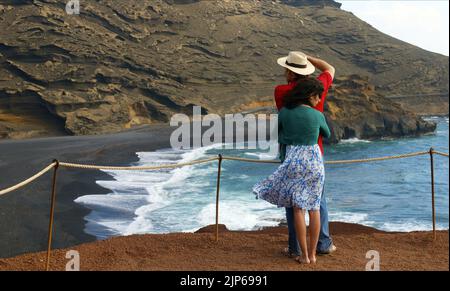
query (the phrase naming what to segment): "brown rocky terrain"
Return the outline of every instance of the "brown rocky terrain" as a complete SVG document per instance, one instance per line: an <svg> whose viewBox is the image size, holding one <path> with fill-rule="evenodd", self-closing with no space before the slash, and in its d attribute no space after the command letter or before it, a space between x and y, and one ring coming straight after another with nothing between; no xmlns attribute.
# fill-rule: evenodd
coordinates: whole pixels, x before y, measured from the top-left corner
<svg viewBox="0 0 450 291"><path fill-rule="evenodd" d="M208 226L194 233L153 234L111 238L107 240L84 244L66 249L59 249L52 252L50 270L64 271L69 261L65 254L70 250L79 251L81 271L153 271L157 270L174 271L293 271L322 271L326 270L355 271L364 271L369 261L365 255L370 249L380 252L380 271L449 271L448 231L438 231L434 242L432 232L388 233L360 225L332 222L330 228L338 250L330 256L318 256L316 265L301 265L281 254L281 250L287 246L287 227L269 228L257 231L229 231L222 224L218 243L214 239L215 226ZM7 259L0 259L0 270L37 271L45 270L46 256L45 252L27 254Z"/></svg>
<svg viewBox="0 0 450 291"><path fill-rule="evenodd" d="M223 114L237 111L251 104L270 101L274 85L283 82L282 71L274 60L292 50L301 50L327 60L337 68L337 84L331 95L327 114L335 132L333 141L352 136L371 138L427 132L434 129L434 125L424 121L411 112L403 109L408 102L402 100L403 108L382 96L389 96L448 92L448 57L426 51L383 34L350 13L339 9L339 3L327 1L285 0L280 1L258 0L221 0L205 1L187 0L81 1L81 15L68 15L65 11L66 0L0 0L0 138L19 138L39 136L72 134L79 135L115 132L142 124L167 123L173 113L190 113L192 104L204 106L206 112ZM446 98L428 98L426 104L434 104L434 108L448 114L448 94ZM426 113L420 105L409 106L409 110Z"/></svg>

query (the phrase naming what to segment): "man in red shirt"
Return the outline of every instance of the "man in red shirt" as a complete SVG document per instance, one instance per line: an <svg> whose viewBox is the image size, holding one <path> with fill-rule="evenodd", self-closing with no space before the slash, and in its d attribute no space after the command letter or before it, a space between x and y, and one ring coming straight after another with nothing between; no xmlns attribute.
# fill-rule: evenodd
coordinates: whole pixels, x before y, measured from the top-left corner
<svg viewBox="0 0 450 291"><path fill-rule="evenodd" d="M278 111L283 107L283 97L294 88L296 84L306 78L310 78L316 68L321 72L317 79L323 83L324 89L321 99L318 105L314 108L320 112L324 112L324 106L328 92L334 78L335 72L335 68L323 60L306 55L301 52L290 52L288 56L278 59L278 64L284 67L286 80L288 84L284 85L280 85L275 88L275 100ZM327 208L325 195L323 192L320 207L320 233L317 251L320 254L330 254L336 250L329 233L328 211ZM286 208L286 215L289 232L289 247L282 251L289 256L300 256L300 250L295 230L293 208ZM319 136L318 144L319 144L322 154L324 153L322 141L322 136ZM285 149L281 151L283 159ZM282 149L287 145L280 145Z"/></svg>

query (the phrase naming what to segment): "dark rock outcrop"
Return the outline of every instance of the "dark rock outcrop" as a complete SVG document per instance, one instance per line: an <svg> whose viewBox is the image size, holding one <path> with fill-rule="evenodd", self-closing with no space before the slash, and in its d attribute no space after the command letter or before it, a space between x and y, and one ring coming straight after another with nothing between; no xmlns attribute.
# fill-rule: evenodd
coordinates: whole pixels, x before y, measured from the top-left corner
<svg viewBox="0 0 450 291"><path fill-rule="evenodd" d="M242 105L264 99L271 95L275 84L283 82L282 71L275 61L277 57L285 55L290 50L300 50L324 58L336 67L340 76L354 74L369 77L379 95L424 94L439 91L448 92L448 57L428 52L383 34L349 13L336 8L333 1L318 1L325 4L320 7L307 5L307 1L292 1L288 4L266 0L234 1L230 0L198 1L191 0L81 1L81 15L68 15L65 11L66 0L0 1L0 136L14 138L61 134L62 130L70 134L94 134L114 132L142 124L167 122L174 113L190 113L192 105L201 105L206 112L222 114L237 111ZM384 133L396 132L408 133L413 121L403 122L402 126L399 119L384 122ZM366 125L366 132L382 133L383 129L377 129L382 116L389 114L384 107L379 107L376 128ZM365 99L364 93L353 92L355 100ZM420 121L409 113L400 113L399 118L405 117ZM338 136L351 136L351 130ZM351 128L352 124L343 124L339 126Z"/></svg>
<svg viewBox="0 0 450 291"><path fill-rule="evenodd" d="M195 3L201 1L205 1L203 0L164 0L169 4L190 4Z"/></svg>
<svg viewBox="0 0 450 291"><path fill-rule="evenodd" d="M376 139L384 137L393 137L412 136L434 131L436 128L436 124L425 121L417 116L413 113L402 108L402 106L383 96L377 93L373 85L370 84L367 78L362 78L356 75L352 75L346 77L336 78L334 91L331 92L325 107L325 113L328 122L332 130L332 135L328 142L336 142L342 139L358 138L359 139Z"/></svg>
<svg viewBox="0 0 450 291"><path fill-rule="evenodd" d="M343 5L342 4L332 0L281 0L280 2L284 4L290 5L298 7L303 6L319 6L323 7L328 6L332 7L339 8Z"/></svg>

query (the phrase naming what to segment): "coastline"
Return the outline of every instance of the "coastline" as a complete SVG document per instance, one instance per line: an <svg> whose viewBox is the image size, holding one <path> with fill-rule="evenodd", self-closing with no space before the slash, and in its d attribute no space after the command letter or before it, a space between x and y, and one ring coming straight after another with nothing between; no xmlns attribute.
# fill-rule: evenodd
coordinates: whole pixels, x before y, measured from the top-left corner
<svg viewBox="0 0 450 291"><path fill-rule="evenodd" d="M116 134L43 138L20 140L6 140L0 141L0 170L1 176L0 189L8 187L32 175L56 159L67 162L107 165L129 165L138 160L136 152L157 150L170 147L169 138L173 130L171 126L158 124L139 127ZM51 171L38 180L27 186L4 196L0 197L0 230L3 235L0 241L0 258L12 257L22 254L42 251L46 249L49 211L50 207ZM53 248L65 248L96 241L95 237L85 233L85 218L91 210L73 201L77 198L89 194L107 194L112 192L96 184L96 180L107 180L112 178L104 172L95 170L64 169L58 176L57 187L57 200L53 240Z"/></svg>
<svg viewBox="0 0 450 291"><path fill-rule="evenodd" d="M326 256L319 256L317 265L301 265L280 253L287 243L287 227L273 227L255 231L228 231L224 225L220 226L219 242L215 241L215 226L212 225L201 229L195 233L180 233L137 235L122 237L116 237L105 240L52 251L50 269L64 271L67 263L66 252L70 250L79 251L80 271L242 271L317 271L321 270L364 271L368 262L367 252L373 250L380 253L380 270L384 271L403 270L401 271L434 270L449 271L449 250L448 231L437 231L437 240L433 241L432 232L417 232L401 233L385 232L361 225L331 222L330 227L334 241L338 248L337 252ZM28 254L8 259L0 259L0 270L44 270L45 264L46 252Z"/></svg>
<svg viewBox="0 0 450 291"><path fill-rule="evenodd" d="M1 175L0 190L9 187L31 176L49 164L55 159L62 161L107 165L128 165L137 160L136 152L143 151L149 151L169 147L169 137L172 129L168 126L155 125L110 135L57 137L20 140L8 140L0 141L0 171ZM25 253L46 250L49 217L52 170L29 185L0 197L0 257L9 257ZM112 179L107 174L97 170L61 169L57 178L55 220L53 238L53 247L58 248L67 247L97 240L84 232L85 223L84 218L90 210L74 202L77 197L93 193L102 194L110 193L110 190L103 188L95 183L99 179Z"/></svg>
<svg viewBox="0 0 450 291"><path fill-rule="evenodd" d="M0 140L0 190L16 184L33 175L48 165L55 159L66 162L103 165L127 166L134 162L138 161L137 152L148 151L170 148L170 137L174 129L167 124L157 124L136 127L118 133L97 135L52 137L35 138L19 140ZM10 257L26 253L44 251L47 247L47 241L50 205L52 170L32 183L24 187L0 197L0 258ZM79 197L90 194L107 194L112 192L96 184L96 180L107 180L111 179L110 175L98 170L68 169L64 168L58 171L56 191L56 204L53 231L53 248L63 248L96 241L96 237L84 232L85 218L91 211L87 208L73 201ZM234 130L233 135L242 132L247 140L247 126ZM201 135L209 128L202 127ZM191 134L191 143L195 136ZM224 135L223 142L228 137ZM267 135L271 134L268 129Z"/></svg>

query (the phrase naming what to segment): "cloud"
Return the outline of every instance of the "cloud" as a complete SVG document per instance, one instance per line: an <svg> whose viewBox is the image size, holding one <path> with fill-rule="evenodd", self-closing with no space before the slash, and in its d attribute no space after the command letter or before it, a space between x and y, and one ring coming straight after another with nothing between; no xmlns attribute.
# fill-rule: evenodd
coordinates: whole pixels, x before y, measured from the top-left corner
<svg viewBox="0 0 450 291"><path fill-rule="evenodd" d="M442 53L449 56L449 1L339 1L343 4L342 9L350 11L360 18L379 30L394 37L431 51Z"/></svg>

